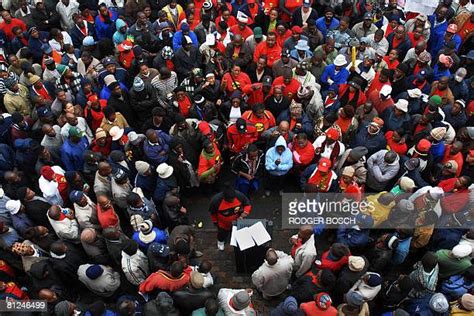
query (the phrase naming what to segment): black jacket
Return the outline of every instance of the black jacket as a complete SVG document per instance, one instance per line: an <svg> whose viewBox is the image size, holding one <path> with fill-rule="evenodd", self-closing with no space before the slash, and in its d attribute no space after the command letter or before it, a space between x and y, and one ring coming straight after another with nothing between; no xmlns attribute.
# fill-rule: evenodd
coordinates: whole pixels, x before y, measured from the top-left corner
<svg viewBox="0 0 474 316"><path fill-rule="evenodd" d="M134 110L132 109L131 102L129 95L124 91L122 91L122 98L121 100L119 96L112 94L111 95L107 103L107 105L109 105L113 107L116 111L121 113L125 118L129 124L131 126L135 128L138 127Z"/></svg>
<svg viewBox="0 0 474 316"><path fill-rule="evenodd" d="M181 80L187 77L193 68L199 67L201 63L201 55L197 47L191 46L190 50L188 55L182 47L176 52L175 57L175 69L178 76Z"/></svg>
<svg viewBox="0 0 474 316"><path fill-rule="evenodd" d="M246 151L239 153L232 162L231 171L237 175L240 173L238 172L243 172L248 174L250 172L250 168L246 161L247 153ZM256 161L256 171L255 175L257 178L262 176L264 171L264 167L265 163L264 154L262 151L259 151Z"/></svg>
<svg viewBox="0 0 474 316"><path fill-rule="evenodd" d="M71 36L72 41L75 48L80 48L82 47L82 43L85 36L79 29L75 24L69 31L69 35ZM91 36L96 39L95 28L93 25L88 22L84 21L84 24L87 24L88 36Z"/></svg>
<svg viewBox="0 0 474 316"><path fill-rule="evenodd" d="M143 91L137 92L133 89L130 90L130 104L135 114L137 119L136 119L138 126L142 126L149 116L152 110L158 103L158 98L157 91L149 83L145 83L145 87Z"/></svg>
<svg viewBox="0 0 474 316"><path fill-rule="evenodd" d="M213 293L207 289L196 289L189 287L187 287L181 290L173 292L172 295L174 301L174 305L178 308L183 315L189 315L195 310L203 307L207 299L214 297Z"/></svg>

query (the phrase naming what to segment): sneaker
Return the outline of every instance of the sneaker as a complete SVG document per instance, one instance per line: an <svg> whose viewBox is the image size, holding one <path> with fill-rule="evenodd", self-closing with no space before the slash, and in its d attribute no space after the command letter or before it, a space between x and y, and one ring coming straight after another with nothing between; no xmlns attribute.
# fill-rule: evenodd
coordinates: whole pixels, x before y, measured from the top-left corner
<svg viewBox="0 0 474 316"><path fill-rule="evenodd" d="M217 243L218 250L223 251L224 251L225 247L225 242L220 242L219 240Z"/></svg>

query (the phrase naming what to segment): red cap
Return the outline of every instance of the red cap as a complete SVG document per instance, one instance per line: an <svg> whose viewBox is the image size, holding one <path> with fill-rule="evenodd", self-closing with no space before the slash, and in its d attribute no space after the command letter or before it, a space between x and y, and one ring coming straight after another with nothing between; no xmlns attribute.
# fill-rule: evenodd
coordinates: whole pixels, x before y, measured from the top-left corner
<svg viewBox="0 0 474 316"><path fill-rule="evenodd" d="M338 140L340 136L339 131L335 128L331 128L327 130L326 135L329 138L336 141L337 140Z"/></svg>
<svg viewBox="0 0 474 316"><path fill-rule="evenodd" d="M296 25L292 27L291 30L294 33L298 34L302 34L303 32L302 28L300 26Z"/></svg>
<svg viewBox="0 0 474 316"><path fill-rule="evenodd" d="M88 101L93 102L97 101L99 100L97 95L95 94L93 94L88 97Z"/></svg>
<svg viewBox="0 0 474 316"><path fill-rule="evenodd" d="M330 169L332 164L330 160L327 158L321 158L318 165L318 170L322 172L328 172Z"/></svg>
<svg viewBox="0 0 474 316"><path fill-rule="evenodd" d="M247 0L247 4L253 4L257 2L254 0Z"/></svg>
<svg viewBox="0 0 474 316"><path fill-rule="evenodd" d="M432 145L431 142L426 139L423 139L419 141L419 142L416 146L416 150L419 152L425 153L429 151Z"/></svg>
<svg viewBox="0 0 474 316"><path fill-rule="evenodd" d="M55 174L51 166L44 166L40 169L40 173L46 180L51 181L54 179L54 174Z"/></svg>

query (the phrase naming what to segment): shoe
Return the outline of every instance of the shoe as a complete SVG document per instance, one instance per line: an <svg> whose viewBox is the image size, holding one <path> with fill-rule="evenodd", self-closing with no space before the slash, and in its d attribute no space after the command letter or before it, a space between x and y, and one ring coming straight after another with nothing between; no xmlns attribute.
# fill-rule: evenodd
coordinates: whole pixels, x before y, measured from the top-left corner
<svg viewBox="0 0 474 316"><path fill-rule="evenodd" d="M265 196L269 197L271 195L271 191L269 190L265 190Z"/></svg>
<svg viewBox="0 0 474 316"><path fill-rule="evenodd" d="M204 254L200 251L194 251L194 257L197 258L204 256L202 255Z"/></svg>
<svg viewBox="0 0 474 316"><path fill-rule="evenodd" d="M225 242L220 242L219 240L217 243L218 250L223 251L224 251L225 247Z"/></svg>

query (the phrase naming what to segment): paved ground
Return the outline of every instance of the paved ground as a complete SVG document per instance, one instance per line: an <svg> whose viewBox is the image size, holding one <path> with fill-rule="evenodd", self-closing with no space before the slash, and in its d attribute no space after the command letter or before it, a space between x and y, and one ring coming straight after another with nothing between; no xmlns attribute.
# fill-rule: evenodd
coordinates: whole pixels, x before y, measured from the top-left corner
<svg viewBox="0 0 474 316"><path fill-rule="evenodd" d="M227 244L225 251L222 252L217 250L216 241L216 230L213 225L208 212L209 202L213 194L204 194L196 192L185 197L191 223L196 223L202 221L203 225L202 229L197 229L198 249L204 253L203 259L210 260L213 264L212 270L216 277L216 288L252 288L251 278L251 274L237 274L235 265L234 252L233 248ZM265 197L262 189L251 197L252 211L248 218L255 218L271 220L273 223L273 238L271 244L273 248L289 253L291 248L288 239L296 231L281 230L281 198L278 193L274 193L269 197ZM263 300L259 294L254 291L253 302L256 309L264 315L268 315L270 309L278 304L278 300L268 302ZM221 182L229 182L233 183L233 176L226 167L221 177ZM288 191L297 191L296 180L288 183Z"/></svg>

